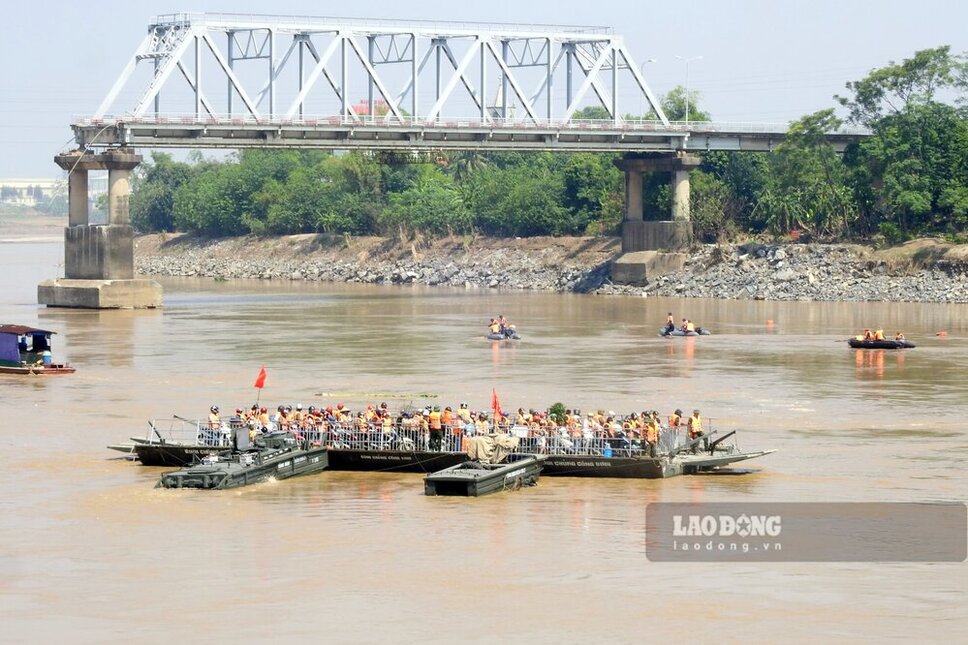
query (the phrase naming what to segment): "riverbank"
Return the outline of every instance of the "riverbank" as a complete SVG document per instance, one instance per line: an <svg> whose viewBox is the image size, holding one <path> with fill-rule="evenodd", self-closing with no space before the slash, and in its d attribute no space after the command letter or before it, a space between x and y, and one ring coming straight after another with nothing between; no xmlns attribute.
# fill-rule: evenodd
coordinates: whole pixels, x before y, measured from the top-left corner
<svg viewBox="0 0 968 645"><path fill-rule="evenodd" d="M776 244L702 245L693 250L681 272L652 278L642 287L612 284L609 266L622 252L619 238L538 238L504 239L456 237L401 244L381 238L302 235L266 238L252 237L208 239L193 236L156 234L138 237L135 246L136 272L143 275L371 283L376 284L418 284L493 289L522 289L614 295L700 297L769 300L968 302L968 248L932 239L916 240L899 247L878 251L855 244Z"/></svg>

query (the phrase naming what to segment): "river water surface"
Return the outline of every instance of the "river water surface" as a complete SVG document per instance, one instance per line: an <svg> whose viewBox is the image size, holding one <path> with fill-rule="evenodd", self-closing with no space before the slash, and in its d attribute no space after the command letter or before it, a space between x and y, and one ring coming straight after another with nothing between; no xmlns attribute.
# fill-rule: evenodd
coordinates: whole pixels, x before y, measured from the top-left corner
<svg viewBox="0 0 968 645"><path fill-rule="evenodd" d="M645 555L645 508L649 502L963 501L968 488L966 420L968 413L968 305L797 303L608 297L428 288L164 279L164 308L153 311L50 310L36 305L36 284L63 274L61 243L1 244L0 321L54 329L54 359L71 361L78 372L65 377L0 377L3 426L0 430L0 622L5 642L160 642L164 641L437 642L500 640L519 642L642 642L650 637L743 640L968 640L965 563L653 563ZM291 405L437 404L489 409L493 387L505 408L565 406L625 412L700 408L718 431L738 429L742 448L779 450L750 465L756 472L736 477L681 477L663 481L545 478L534 488L477 499L426 498L421 475L393 473L327 473L222 492L154 489L161 470L118 459L105 446L145 434L149 418L204 416L210 406ZM903 330L919 347L903 352L851 351L843 340L863 327ZM656 335L669 310L714 330L713 337L665 339ZM524 340L510 347L484 340L485 322L499 313L517 323ZM261 394L251 386L262 364L269 375Z"/></svg>

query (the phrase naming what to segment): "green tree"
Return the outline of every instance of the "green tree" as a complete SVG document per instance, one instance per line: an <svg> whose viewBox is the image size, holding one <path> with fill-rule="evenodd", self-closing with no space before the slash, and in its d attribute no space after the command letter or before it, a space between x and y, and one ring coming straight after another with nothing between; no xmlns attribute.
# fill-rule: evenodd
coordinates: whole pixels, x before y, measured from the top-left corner
<svg viewBox="0 0 968 645"><path fill-rule="evenodd" d="M423 166L421 174L412 187L402 192L390 194L388 198L389 202L380 219L380 225L383 232L399 231L408 237L411 230L437 234L464 233L471 231L472 219L463 202L462 197L450 176L440 172L433 166Z"/></svg>
<svg viewBox="0 0 968 645"><path fill-rule="evenodd" d="M506 168L493 167L475 174L465 183L460 186L466 205L475 218L477 228L485 234L499 236L517 236L556 235L574 232L573 223L567 210L562 205L563 184L560 175L554 174L546 164L537 163L533 166L522 165Z"/></svg>
<svg viewBox="0 0 968 645"><path fill-rule="evenodd" d="M688 121L704 122L711 120L711 116L699 107L699 100L702 94L695 90L686 91L682 86L676 86L660 98L660 104L667 117L671 121L685 121L687 114L687 97L688 99Z"/></svg>
<svg viewBox="0 0 968 645"><path fill-rule="evenodd" d="M850 121L870 127L874 135L846 152L855 198L861 210L863 233L879 229L898 239L918 234L962 231L968 222L968 170L965 159L968 155L966 108L948 105L937 100L939 94L953 95L956 103L963 103L967 63L964 55L952 55L948 46L917 51L912 58L873 71L861 81L846 83L853 96L835 98L848 109Z"/></svg>
<svg viewBox="0 0 968 645"><path fill-rule="evenodd" d="M586 153L577 153L566 156L561 172L564 185L562 206L570 211L573 229L577 231L613 231L623 215L620 208L616 214L615 204L623 199L623 173L613 164L613 155Z"/></svg>
<svg viewBox="0 0 968 645"><path fill-rule="evenodd" d="M465 181L474 173L482 170L488 166L490 162L486 156L476 151L462 151L449 155L446 168L448 173L452 176L457 183L461 183Z"/></svg>
<svg viewBox="0 0 968 645"><path fill-rule="evenodd" d="M820 235L843 235L856 217L856 209L850 192L845 182L846 172L842 162L825 137L825 133L835 130L842 124L833 114L831 108L804 117L791 125L786 137L770 157L770 172L756 207L762 210L768 228L775 233L784 233L793 228L805 229Z"/></svg>
<svg viewBox="0 0 968 645"><path fill-rule="evenodd" d="M227 164L203 172L184 184L175 192L173 204L174 223L179 230L200 232L212 235L238 235L248 232L240 216L238 207L234 200L234 196L243 192L240 166L233 164Z"/></svg>
<svg viewBox="0 0 968 645"><path fill-rule="evenodd" d="M571 118L581 120L611 120L612 118L608 112L604 107L597 105L590 106L587 106L574 112Z"/></svg>
<svg viewBox="0 0 968 645"><path fill-rule="evenodd" d="M186 163L174 161L172 155L160 152L153 152L149 163L143 164L134 175L129 207L132 226L138 231L146 232L175 231L174 208L174 198L176 191L193 177L193 167Z"/></svg>
<svg viewBox="0 0 968 645"><path fill-rule="evenodd" d="M916 106L923 106L934 103L937 92L947 88L964 90L968 61L964 55L958 56L951 54L949 45L936 48L917 51L911 59L906 59L899 64L892 61L885 67L874 70L862 80L846 83L846 88L852 92L852 97L835 96L836 100L849 111L848 121L873 128L880 119L891 114L901 114Z"/></svg>
<svg viewBox="0 0 968 645"><path fill-rule="evenodd" d="M690 175L690 217L692 224L694 237L705 242L718 242L730 239L736 235L738 216L745 204L740 201L732 187L720 178L700 170L693 170Z"/></svg>

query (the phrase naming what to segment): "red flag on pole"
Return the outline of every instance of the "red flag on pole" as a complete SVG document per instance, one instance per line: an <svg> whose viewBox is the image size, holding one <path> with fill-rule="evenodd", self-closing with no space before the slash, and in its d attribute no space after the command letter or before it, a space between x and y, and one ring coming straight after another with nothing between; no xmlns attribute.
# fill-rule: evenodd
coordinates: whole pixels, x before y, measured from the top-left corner
<svg viewBox="0 0 968 645"><path fill-rule="evenodd" d="M259 373L255 382L254 387L260 389L264 387L267 375L267 374L265 369L263 365L260 369Z"/></svg>
<svg viewBox="0 0 968 645"><path fill-rule="evenodd" d="M494 413L495 419L502 414L500 403L498 397L494 388L492 388L492 409Z"/></svg>

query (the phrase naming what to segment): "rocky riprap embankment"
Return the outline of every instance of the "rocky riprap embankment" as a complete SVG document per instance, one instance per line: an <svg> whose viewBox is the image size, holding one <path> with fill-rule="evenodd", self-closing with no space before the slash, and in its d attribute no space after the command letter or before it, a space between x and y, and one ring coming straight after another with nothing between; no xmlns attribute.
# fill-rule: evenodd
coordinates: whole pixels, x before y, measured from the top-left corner
<svg viewBox="0 0 968 645"><path fill-rule="evenodd" d="M866 248L849 245L793 244L706 245L693 252L680 272L652 278L646 286L613 285L609 279L610 260L618 256L617 246L597 244L592 250L532 247L528 248L489 248L485 242L470 250L455 247L428 249L421 253L363 253L350 248L309 248L304 245L276 244L267 252L265 242L235 240L149 246L136 251L137 272L144 275L344 282L383 284L419 284L477 288L500 288L608 294L776 300L956 302L968 302L968 270L963 263L939 261L926 268L918 268L910 262L896 262L880 259Z"/></svg>
<svg viewBox="0 0 968 645"><path fill-rule="evenodd" d="M898 263L881 259L865 249L849 245L793 244L788 245L747 244L738 246L720 245L706 246L690 256L682 271L655 278L645 288L605 285L598 292L659 295L732 299L850 301L968 302L968 268L964 264L939 261L929 268L920 268L907 262Z"/></svg>
<svg viewBox="0 0 968 645"><path fill-rule="evenodd" d="M276 243L263 247L256 239L236 240L166 244L144 251L136 250L136 271L144 275L173 276L199 276L230 279L275 279L304 281L385 284L419 284L462 287L501 288L583 293L593 291L607 281L615 243L597 243L593 251L584 253L583 259L569 258L570 250L553 244L543 249L532 244L525 248L489 247L485 244L476 244L470 250L451 244L422 250L394 248L393 252L334 247L316 248L302 239L289 247Z"/></svg>

